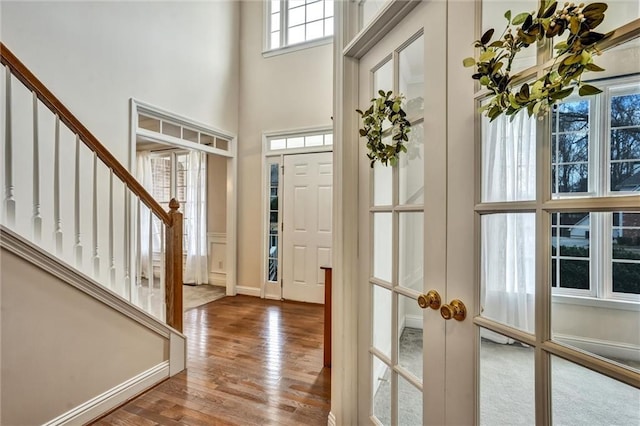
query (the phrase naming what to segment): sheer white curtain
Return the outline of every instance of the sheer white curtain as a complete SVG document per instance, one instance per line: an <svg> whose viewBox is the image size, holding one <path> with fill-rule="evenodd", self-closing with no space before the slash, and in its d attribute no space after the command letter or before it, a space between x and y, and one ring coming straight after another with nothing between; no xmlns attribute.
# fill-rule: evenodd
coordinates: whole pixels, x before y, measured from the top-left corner
<svg viewBox="0 0 640 426"><path fill-rule="evenodd" d="M183 282L196 285L208 283L208 271L206 221L206 153L192 150L189 155L188 169L186 179L186 199L184 209L184 223L187 239L185 250L187 256Z"/></svg>
<svg viewBox="0 0 640 426"><path fill-rule="evenodd" d="M151 246L149 244L150 216L150 209L142 203L140 203L140 240L139 244L140 250L140 257L139 261L140 269L139 273L142 277L150 278L149 267L151 254L154 249L159 250L160 246L160 230L155 219L153 222L152 238L153 238ZM149 193L153 195L153 175L150 151L139 151L137 154L136 178Z"/></svg>
<svg viewBox="0 0 640 426"><path fill-rule="evenodd" d="M534 332L535 269L535 213L503 213L482 216L481 249L481 302L483 316L522 330ZM536 150L535 117L531 118L521 112L512 122L509 117L502 116L491 123L483 122L482 169L482 202L494 202L535 200L535 156ZM483 329L482 336L500 343L511 343L514 341Z"/></svg>

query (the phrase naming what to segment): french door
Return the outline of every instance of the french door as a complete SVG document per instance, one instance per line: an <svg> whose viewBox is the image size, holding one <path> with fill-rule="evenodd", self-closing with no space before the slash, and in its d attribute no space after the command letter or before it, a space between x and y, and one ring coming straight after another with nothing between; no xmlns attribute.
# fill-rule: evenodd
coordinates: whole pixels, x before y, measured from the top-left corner
<svg viewBox="0 0 640 426"><path fill-rule="evenodd" d="M474 94L470 76L461 66L462 58L473 54L468 30L478 10L469 2L422 2L369 48L358 62L358 108L366 108L379 89L405 95L404 108L412 124L410 142L396 167L369 166L364 143L360 141L359 188L359 287L363 296L359 317L359 420L383 425L459 424L637 424L640 420L640 307L636 277L639 270L640 199L633 183L640 172L640 122L632 111L640 111L640 67L629 57L638 57L640 20L630 21L621 3L611 5L611 29L617 28L601 61L608 72L598 75L603 94L588 98L569 98L543 120L522 116L490 123L476 113L486 94ZM522 76L543 75L551 43L523 64ZM492 1L481 9L493 17ZM461 314L461 303L466 306L466 319Z"/></svg>
<svg viewBox="0 0 640 426"><path fill-rule="evenodd" d="M405 96L403 107L412 125L406 150L396 167L376 165L371 169L365 147L361 140L359 174L359 230L360 275L365 307L361 311L360 323L370 326L360 336L359 376L361 401L358 418L385 425L470 424L473 420L474 370L475 342L471 317L474 308L473 291L473 167L464 167L465 177L448 176L447 158L453 148L447 144L446 74L446 44L444 38L429 35L446 33L446 5L443 1L420 4L397 26L362 57L359 63L359 105L364 111L380 89ZM464 183L463 191L456 194L468 197L468 210L450 209L448 203L448 184ZM454 232L468 232L467 245L454 257L447 250L449 234L458 222L464 224ZM453 268L468 278L449 286L448 272ZM382 136L390 142L392 133L388 128ZM456 406L447 408L448 393ZM467 156L466 161L473 165L473 156Z"/></svg>

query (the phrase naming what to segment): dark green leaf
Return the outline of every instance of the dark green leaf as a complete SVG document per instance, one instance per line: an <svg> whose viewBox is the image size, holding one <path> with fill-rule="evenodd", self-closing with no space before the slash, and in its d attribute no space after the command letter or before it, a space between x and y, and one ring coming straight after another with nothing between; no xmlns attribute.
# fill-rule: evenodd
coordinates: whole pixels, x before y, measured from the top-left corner
<svg viewBox="0 0 640 426"><path fill-rule="evenodd" d="M507 10L504 15L504 16L507 20L508 21L510 22L511 20L511 10Z"/></svg>
<svg viewBox="0 0 640 426"><path fill-rule="evenodd" d="M360 136L366 136L367 134L366 130L364 129L359 129L359 132Z"/></svg>
<svg viewBox="0 0 640 426"><path fill-rule="evenodd" d="M575 87L570 87L557 92L555 92L550 94L550 98L554 100L559 100L565 98L570 95L573 91Z"/></svg>
<svg viewBox="0 0 640 426"><path fill-rule="evenodd" d="M604 13L607 9L608 5L604 3L593 3L588 5L584 8L582 12L584 15L596 13L600 14Z"/></svg>
<svg viewBox="0 0 640 426"><path fill-rule="evenodd" d="M483 45L486 45L490 40L494 33L494 29L492 28L488 30L482 35L482 36L480 40Z"/></svg>
<svg viewBox="0 0 640 426"><path fill-rule="evenodd" d="M605 34L600 33L592 31L588 31L590 32L585 33L580 36L580 41L583 46L589 46L605 38Z"/></svg>
<svg viewBox="0 0 640 426"><path fill-rule="evenodd" d="M598 94L598 93L602 93L602 90L594 86L592 86L587 84L583 84L580 88L579 91L579 95L582 96L586 96Z"/></svg>
<svg viewBox="0 0 640 426"><path fill-rule="evenodd" d="M386 94L385 93L383 90L379 90L378 93L380 96L385 97Z"/></svg>
<svg viewBox="0 0 640 426"><path fill-rule="evenodd" d="M593 63L589 63L585 65L585 68L590 71L599 72L604 71L604 69Z"/></svg>
<svg viewBox="0 0 640 426"><path fill-rule="evenodd" d="M548 18L552 16L555 12L557 8L557 2L553 2L546 10L543 14L542 17L543 18Z"/></svg>
<svg viewBox="0 0 640 426"><path fill-rule="evenodd" d="M522 26L523 31L527 31L531 26L533 22L533 18L532 15L529 14L526 18Z"/></svg>

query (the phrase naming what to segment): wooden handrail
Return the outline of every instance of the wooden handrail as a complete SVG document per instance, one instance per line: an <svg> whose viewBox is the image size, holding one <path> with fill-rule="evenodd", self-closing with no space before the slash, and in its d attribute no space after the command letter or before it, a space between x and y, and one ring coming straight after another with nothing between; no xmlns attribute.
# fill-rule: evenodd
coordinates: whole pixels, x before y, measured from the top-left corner
<svg viewBox="0 0 640 426"><path fill-rule="evenodd" d="M113 171L113 172L133 193L137 195L144 204L152 210L154 214L168 226L172 225L171 217L160 205L129 172L98 140L35 76L4 44L0 42L0 55L1 63L9 68L12 74L26 86L31 92L35 93L39 100L51 110L74 133L79 136L80 140L92 151L96 153L102 162Z"/></svg>

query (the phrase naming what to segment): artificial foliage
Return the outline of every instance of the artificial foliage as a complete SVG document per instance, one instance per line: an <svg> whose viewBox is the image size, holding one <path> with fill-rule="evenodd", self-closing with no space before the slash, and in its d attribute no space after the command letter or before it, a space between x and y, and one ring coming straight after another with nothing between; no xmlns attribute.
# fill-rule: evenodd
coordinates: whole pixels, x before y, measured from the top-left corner
<svg viewBox="0 0 640 426"><path fill-rule="evenodd" d="M400 95L393 96L391 91L386 92L379 90L379 97L372 99L370 107L364 111L357 109L356 111L362 118L363 128L359 129L359 134L367 139L368 156L372 169L377 160L385 166L389 165L393 166L397 165L400 152L408 152L405 144L408 140L408 135L411 125L401 105L404 97ZM386 129L382 128L388 121L392 127L390 134L392 143L388 144L383 141Z"/></svg>
<svg viewBox="0 0 640 426"><path fill-rule="evenodd" d="M580 96L593 95L602 92L597 87L581 82L582 74L586 71L600 72L604 70L593 62L594 57L600 54L596 44L610 35L593 31L604 19L604 13L608 7L606 3L578 4L566 2L561 6L554 2L546 6L544 1L538 11L521 13L513 17L509 9L504 15L507 21L506 27L499 39L494 39L494 29L490 29L484 33L480 39L475 41L475 47L479 48L478 58L465 58L463 64L467 67L476 66L476 72L471 76L492 93L488 103L481 107L481 111L492 121L502 114L513 116L525 108L529 116L536 115L542 117L559 101L571 95L576 87ZM542 76L532 83L524 83L518 88L514 87L511 67L519 52L533 44L557 36L561 36L568 31L567 41L561 41L554 45L555 54L551 65Z"/></svg>

